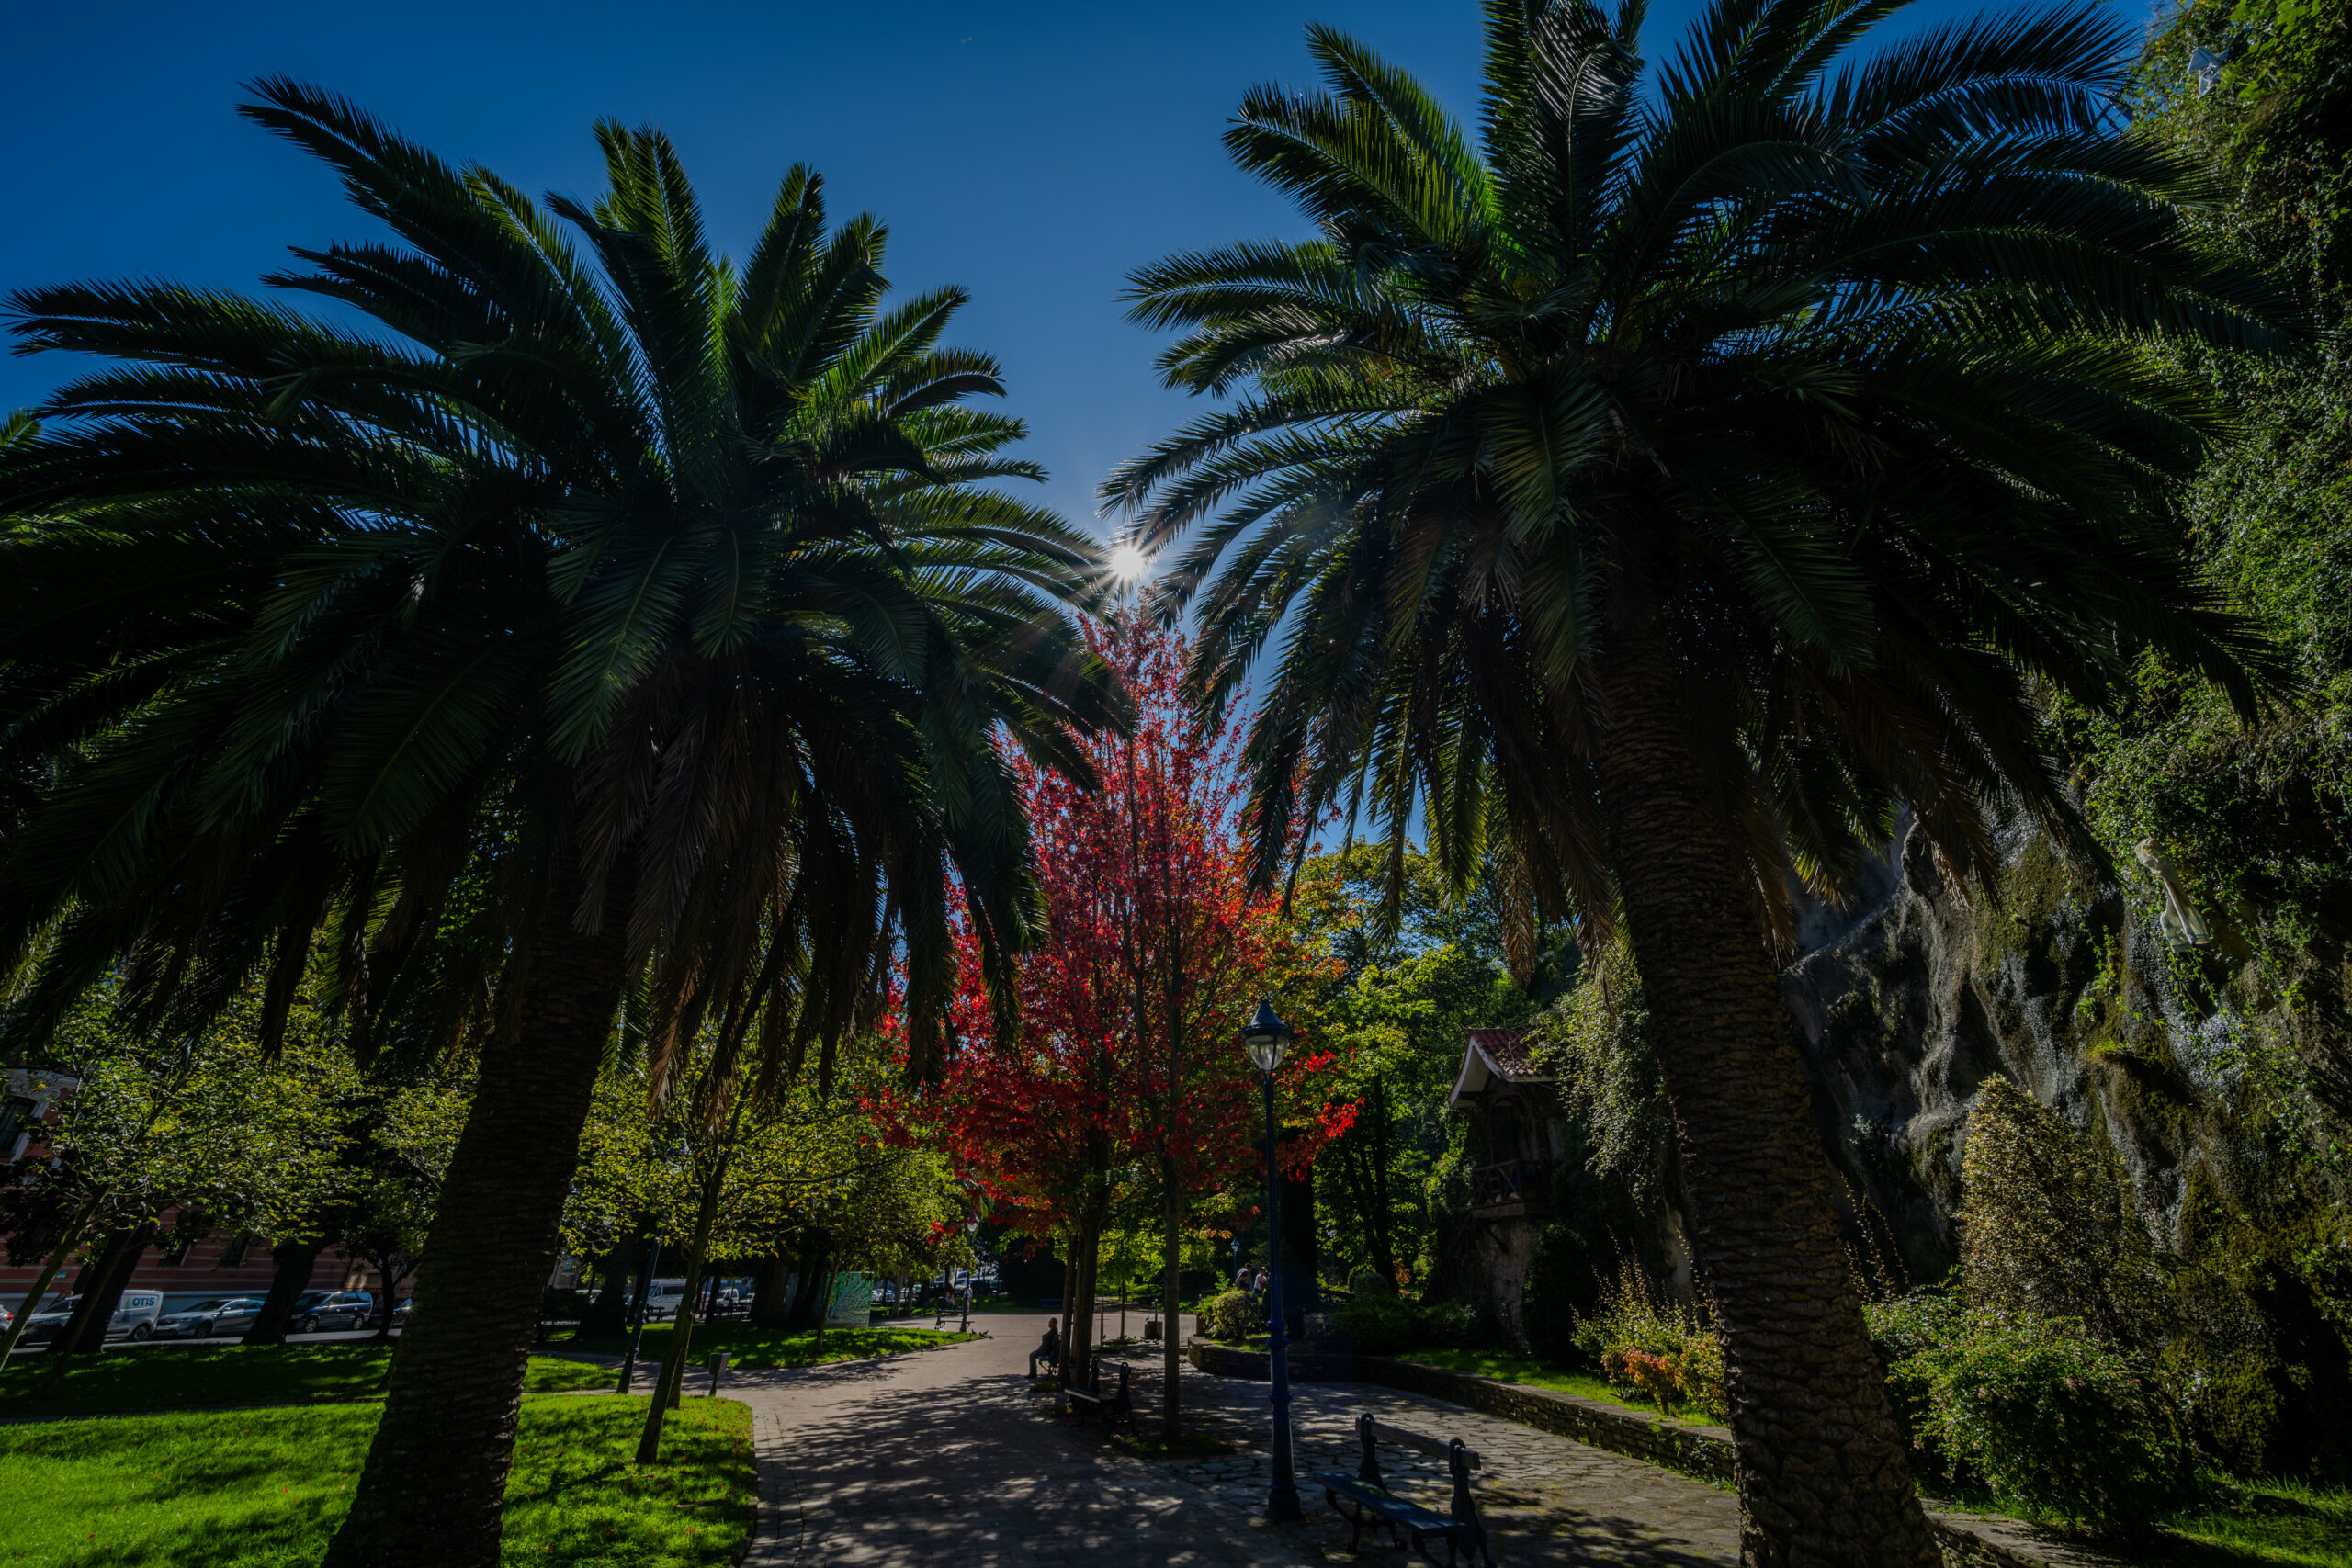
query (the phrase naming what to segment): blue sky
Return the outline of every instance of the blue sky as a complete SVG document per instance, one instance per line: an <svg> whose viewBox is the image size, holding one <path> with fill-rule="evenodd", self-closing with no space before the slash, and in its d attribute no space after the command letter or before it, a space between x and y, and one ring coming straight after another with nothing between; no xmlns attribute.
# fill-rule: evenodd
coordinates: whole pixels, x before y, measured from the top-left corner
<svg viewBox="0 0 2352 1568"><path fill-rule="evenodd" d="M1125 322L1116 298L1126 270L1172 249L1298 229L1288 209L1228 167L1217 136L1243 90L1261 80L1306 80L1302 28L1312 18L1346 28L1417 72L1464 117L1474 111L1478 39L1476 0L1339 0L1162 5L799 4L131 4L18 6L8 23L9 92L0 99L1 286L139 276L241 288L285 261L285 249L366 233L325 172L233 115L242 80L284 72L345 94L450 158L483 161L528 190L592 195L599 183L590 125L601 116L661 124L682 148L720 243L743 251L788 164L804 160L824 172L835 213L872 209L893 228L888 273L902 290L956 282L974 296L956 337L1005 361L1013 409L1033 425L1027 454L1052 471L1049 503L1084 518L1101 474L1183 416L1183 400L1157 387L1149 336ZM35 401L74 368L62 355L0 358L0 411ZM1696 8L1695 0L1653 0L1646 52L1660 57ZM2004 0L1919 0L1906 24L2004 6Z"/></svg>

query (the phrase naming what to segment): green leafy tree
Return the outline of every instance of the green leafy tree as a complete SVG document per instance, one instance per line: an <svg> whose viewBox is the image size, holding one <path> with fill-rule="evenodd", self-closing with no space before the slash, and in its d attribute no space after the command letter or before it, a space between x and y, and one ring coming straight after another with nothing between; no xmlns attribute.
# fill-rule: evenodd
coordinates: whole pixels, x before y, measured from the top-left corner
<svg viewBox="0 0 2352 1568"><path fill-rule="evenodd" d="M1328 28L1309 33L1323 88L1250 94L1226 140L1238 164L1299 204L1316 236L1176 254L1135 276L1136 318L1183 333L1161 359L1170 384L1227 400L1119 471L1105 488L1153 548L1200 525L1198 539L1164 576L1166 610L1198 615L1197 696L1220 707L1271 650L1251 747L1261 876L1275 875L1295 818L1359 802L1394 839L1418 821L1457 881L1499 847L1538 899L1630 934L1691 1199L1695 1251L1724 1332L1748 1561L1925 1564L1936 1559L1838 1241L1836 1206L1770 953L1799 886L1836 893L1901 799L1962 875L1994 865L1988 807L2006 798L2063 832L2078 827L2036 731L2036 688L2104 700L2138 649L2156 646L2252 707L2260 645L2187 561L2160 502L2225 420L2205 389L2152 350L2164 343L2262 347L2278 293L2183 225L2175 200L2206 193L2195 170L2110 115L2135 41L2125 19L2092 5L2005 12L1857 50L1902 1L1734 0L1707 9L1662 66L1641 60L1641 6L1488 0L1484 103L1476 141L1409 75Z"/></svg>
<svg viewBox="0 0 2352 1568"><path fill-rule="evenodd" d="M640 978L657 1065L716 1019L723 1052L820 1059L879 1008L885 971L901 957L915 1068L931 1065L949 970L949 874L995 966L1025 940L1031 881L1022 815L999 742L1067 761L1063 727L1108 721L1113 682L1074 639L1057 601L1090 592L1096 556L1084 536L994 487L1036 469L1001 455L1020 423L965 405L1001 389L993 361L940 342L964 295L950 288L885 306L884 228L866 215L829 226L818 175L793 169L741 266L712 250L689 179L658 131L599 126L608 186L594 202L531 198L483 167L456 168L336 98L274 79L246 116L322 160L387 235L307 252L272 284L349 312L335 320L254 298L150 283L29 288L9 301L20 345L108 358L51 399L40 436L0 454L0 778L44 780L0 830L0 964L25 971L17 1024L32 1032L118 963L132 1016L184 1028L259 976L268 1049L316 953L360 1055L479 1047L479 1084L448 1170L386 1406L329 1562L493 1564L524 1363L594 1079L624 989Z"/></svg>
<svg viewBox="0 0 2352 1568"><path fill-rule="evenodd" d="M346 1055L304 1039L273 1059L259 1051L249 1008L192 1039L163 1044L141 1041L115 1023L108 996L99 992L73 1009L44 1052L49 1066L75 1083L31 1156L5 1171L5 1214L11 1230L40 1236L47 1258L30 1299L39 1299L73 1251L92 1240L81 1309L55 1342L52 1365L102 1342L106 1321L139 1258L158 1238L188 1239L217 1228L268 1231L290 1211L319 1201L332 1190L351 1134L340 1103L356 1075ZM12 1349L25 1315L20 1314L6 1340Z"/></svg>
<svg viewBox="0 0 2352 1568"><path fill-rule="evenodd" d="M1307 859L1292 886L1288 908L1301 940L1327 947L1342 969L1300 1015L1337 1055L1335 1097L1357 1101L1355 1120L1320 1161L1315 1197L1340 1260L1370 1268L1393 1284L1402 1271L1417 1279L1428 1274L1436 1221L1430 1189L1467 1124L1445 1112L1445 1098L1460 1065L1467 1029L1518 1024L1532 1009L1531 997L1509 974L1498 877L1484 878L1457 898L1433 856L1411 850L1394 866L1380 847L1359 844ZM1575 953L1537 954L1545 979ZM1394 876L1402 892L1393 910L1384 896Z"/></svg>

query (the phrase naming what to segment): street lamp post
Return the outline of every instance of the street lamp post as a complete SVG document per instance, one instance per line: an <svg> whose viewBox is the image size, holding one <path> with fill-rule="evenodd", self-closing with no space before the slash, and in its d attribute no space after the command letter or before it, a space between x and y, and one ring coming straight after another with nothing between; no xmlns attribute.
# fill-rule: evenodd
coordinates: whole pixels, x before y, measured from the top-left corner
<svg viewBox="0 0 2352 1568"><path fill-rule="evenodd" d="M968 1333L973 1292L976 1281L978 1262L977 1235L981 1224L979 1216L975 1212L967 1220L965 1227L970 1246L971 1260L966 1267L967 1280L964 1293L962 1325L960 1332Z"/></svg>
<svg viewBox="0 0 2352 1568"><path fill-rule="evenodd" d="M1289 1404L1280 1226L1278 1150L1273 1075L1286 1055L1296 1032L1278 1019L1267 999L1261 997L1256 1012L1241 1031L1241 1041L1251 1062L1261 1073L1266 1134L1266 1208L1269 1234L1268 1337L1272 1420L1272 1472L1265 1517L1272 1521L1298 1521L1304 1517L1295 1479Z"/></svg>

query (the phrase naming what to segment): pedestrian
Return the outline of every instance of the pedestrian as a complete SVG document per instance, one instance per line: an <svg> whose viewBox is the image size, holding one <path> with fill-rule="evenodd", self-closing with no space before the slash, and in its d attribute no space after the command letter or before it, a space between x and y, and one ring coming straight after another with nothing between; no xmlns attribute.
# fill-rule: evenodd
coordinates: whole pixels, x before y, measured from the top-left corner
<svg viewBox="0 0 2352 1568"><path fill-rule="evenodd" d="M1038 1375L1038 1366L1041 1360L1050 1369L1058 1368L1060 1353L1057 1318L1049 1318L1048 1325L1038 1348L1029 1354L1029 1374L1034 1381Z"/></svg>

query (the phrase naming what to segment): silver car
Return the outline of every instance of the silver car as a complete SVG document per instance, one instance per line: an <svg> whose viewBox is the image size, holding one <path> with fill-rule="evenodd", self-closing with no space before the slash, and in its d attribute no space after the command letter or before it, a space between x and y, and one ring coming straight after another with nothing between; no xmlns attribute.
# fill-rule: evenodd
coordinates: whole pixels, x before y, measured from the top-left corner
<svg viewBox="0 0 2352 1568"><path fill-rule="evenodd" d="M157 1320L153 1331L156 1337L196 1337L239 1335L251 1328L262 1305L259 1300L248 1298L217 1298L199 1302Z"/></svg>

